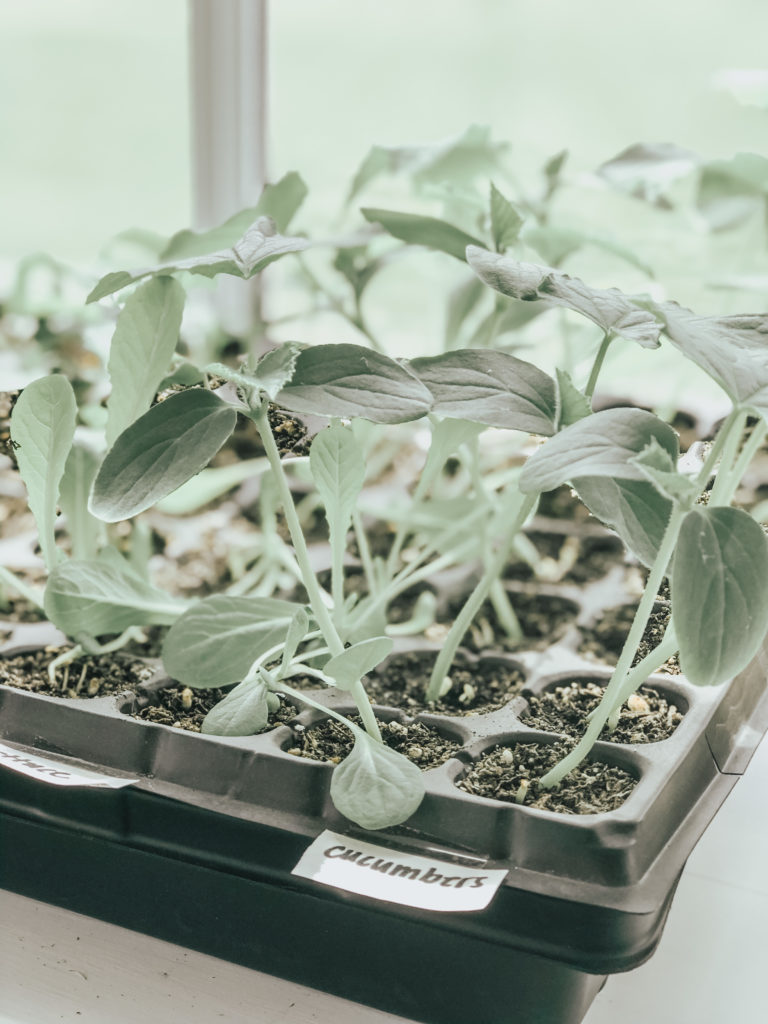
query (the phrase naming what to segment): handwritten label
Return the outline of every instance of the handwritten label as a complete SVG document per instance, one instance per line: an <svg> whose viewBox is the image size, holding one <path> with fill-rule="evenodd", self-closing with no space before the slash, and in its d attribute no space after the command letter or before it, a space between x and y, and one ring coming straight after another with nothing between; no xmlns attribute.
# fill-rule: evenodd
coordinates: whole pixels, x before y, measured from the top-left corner
<svg viewBox="0 0 768 1024"><path fill-rule="evenodd" d="M481 910L488 905L506 876L506 870L469 867L428 857L415 855L376 845L326 830L307 849L291 874L326 885L380 900L428 910L457 912Z"/></svg>
<svg viewBox="0 0 768 1024"><path fill-rule="evenodd" d="M52 785L106 788L120 788L133 784L138 779L109 777L96 772L55 761L19 750L0 743L0 765L18 773L34 778Z"/></svg>

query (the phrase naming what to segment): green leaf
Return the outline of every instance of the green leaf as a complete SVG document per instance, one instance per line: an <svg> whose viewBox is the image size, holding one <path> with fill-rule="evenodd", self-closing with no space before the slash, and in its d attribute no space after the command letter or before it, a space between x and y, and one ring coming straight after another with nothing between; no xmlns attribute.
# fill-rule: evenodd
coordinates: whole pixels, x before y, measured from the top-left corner
<svg viewBox="0 0 768 1024"><path fill-rule="evenodd" d="M556 372L557 400L557 429L560 430L593 414L590 400L580 391L576 388L569 374L557 367Z"/></svg>
<svg viewBox="0 0 768 1024"><path fill-rule="evenodd" d="M79 444L73 444L68 456L60 486L59 502L66 518L68 531L72 544L72 552L75 558L87 560L96 558L101 535L105 528L88 512L88 499L93 482L99 467L99 458L89 449Z"/></svg>
<svg viewBox="0 0 768 1024"><path fill-rule="evenodd" d="M431 217L382 209L362 208L361 212L368 222L380 224L388 233L409 244L420 245L446 253L461 261L466 261L466 246L482 246L483 242L445 221Z"/></svg>
<svg viewBox="0 0 768 1024"><path fill-rule="evenodd" d="M750 407L768 421L768 314L713 317L698 316L674 303L664 303L654 306L655 310L664 321L664 330L672 342L685 356L698 365L723 388L735 404Z"/></svg>
<svg viewBox="0 0 768 1024"><path fill-rule="evenodd" d="M549 435L554 432L556 407L554 380L534 365L503 352L478 349L464 349L438 356L415 359L410 364L414 372L433 395L433 411L447 416L469 420L491 426Z"/></svg>
<svg viewBox="0 0 768 1024"><path fill-rule="evenodd" d="M664 497L683 504L692 504L700 492L693 480L679 472L668 451L663 449L654 438L645 449L631 460Z"/></svg>
<svg viewBox="0 0 768 1024"><path fill-rule="evenodd" d="M472 276L455 289L449 297L445 332L445 349L455 349L461 327L480 301L485 293L484 285L476 276Z"/></svg>
<svg viewBox="0 0 768 1024"><path fill-rule="evenodd" d="M138 514L165 497L200 471L216 453L233 431L237 416L235 410L212 393L203 389L192 389L174 395L152 408L120 435L106 456L96 478L90 504L90 511L105 522L117 522Z"/></svg>
<svg viewBox="0 0 768 1024"><path fill-rule="evenodd" d="M307 187L297 172L289 172L278 183L266 185L256 206L242 210L215 228L202 232L197 232L186 229L176 233L170 240L160 255L160 260L168 261L201 256L231 247L260 217L268 217L274 222L279 232L286 232L290 222L307 195Z"/></svg>
<svg viewBox="0 0 768 1024"><path fill-rule="evenodd" d="M495 249L500 253L517 241L525 218L514 205L491 183L490 204L491 227Z"/></svg>
<svg viewBox="0 0 768 1024"><path fill-rule="evenodd" d="M369 672L382 662L393 650L393 640L387 637L374 637L354 644L346 649L340 654L329 659L323 670L324 674L332 678L339 689L350 690Z"/></svg>
<svg viewBox="0 0 768 1024"><path fill-rule="evenodd" d="M223 686L242 681L257 658L283 641L299 606L291 602L270 598L245 598L217 595L198 602L177 620L165 639L162 655L164 665L169 674L190 687L203 688Z"/></svg>
<svg viewBox="0 0 768 1024"><path fill-rule="evenodd" d="M293 411L332 417L354 418L358 417L379 423L398 423L419 419L430 411L432 398L430 393L412 373L395 361L384 355L356 345L339 344L314 346L301 352L296 362L294 375L289 385L279 393L276 400L283 407Z"/></svg>
<svg viewBox="0 0 768 1024"><path fill-rule="evenodd" d="M69 381L61 375L52 375L34 381L23 389L13 408L10 425L11 437L17 447L15 452L20 474L27 488L30 508L34 516L38 531L43 558L49 572L57 563L59 556L55 543L54 534L59 488L74 435L77 411L75 396Z"/></svg>
<svg viewBox="0 0 768 1024"><path fill-rule="evenodd" d="M268 724L269 714L267 683L261 678L246 680L239 684L208 712L201 725L201 732L210 735L237 736L249 736L262 732Z"/></svg>
<svg viewBox="0 0 768 1024"><path fill-rule="evenodd" d="M476 176L489 174L499 166L501 154L507 149L506 143L492 143L490 130L487 126L471 125L460 137L427 146L408 146L391 148L375 146L369 151L355 175L346 202L350 202L372 181L383 174L393 175L413 171L414 182L419 185L449 181L456 185L471 183Z"/></svg>
<svg viewBox="0 0 768 1024"><path fill-rule="evenodd" d="M317 434L313 440L310 450L310 468L315 485L325 509L330 528L332 544L336 538L343 541L365 480L366 468L362 448L351 429L335 421L331 425Z"/></svg>
<svg viewBox="0 0 768 1024"><path fill-rule="evenodd" d="M467 258L472 268L485 283L505 295L526 301L541 301L554 306L564 306L582 314L606 331L635 342L646 348L656 348L661 327L654 315L617 289L593 289L579 279L552 268L519 261L472 247L467 250Z"/></svg>
<svg viewBox="0 0 768 1024"><path fill-rule="evenodd" d="M270 400L274 400L280 390L290 382L294 374L297 360L303 346L293 343L284 343L277 348L267 353L258 360L254 374L258 387L267 394Z"/></svg>
<svg viewBox="0 0 768 1024"><path fill-rule="evenodd" d="M642 470L631 462L632 457L638 454L655 438L671 456L675 465L679 454L678 436L672 428L652 414L636 408L621 408L600 411L567 427L550 439L529 457L520 475L519 484L522 491L527 492L550 490L577 477L588 476L606 476L624 480L646 480Z"/></svg>
<svg viewBox="0 0 768 1024"><path fill-rule="evenodd" d="M355 730L355 744L352 751L333 771L329 793L337 810L352 821L366 829L380 829L402 823L414 813L422 801L425 791L423 776L419 768L405 757L359 730Z"/></svg>
<svg viewBox="0 0 768 1024"><path fill-rule="evenodd" d="M289 625L286 635L278 678L284 678L298 647L303 641L309 631L310 621L305 607L297 608Z"/></svg>
<svg viewBox="0 0 768 1024"><path fill-rule="evenodd" d="M549 191L552 192L557 188L560 182L562 171L569 154L569 150L563 149L548 159L543 168L543 172L546 180Z"/></svg>
<svg viewBox="0 0 768 1024"><path fill-rule="evenodd" d="M143 581L118 557L79 561L72 559L59 566L51 573L45 590L44 607L47 618L69 636L75 638L82 632L95 637L107 634L119 634L129 627L154 624L169 625L175 621L186 605Z"/></svg>
<svg viewBox="0 0 768 1024"><path fill-rule="evenodd" d="M94 302L144 278L170 274L183 271L211 278L223 273L245 279L249 278L283 255L304 250L310 245L305 238L283 236L275 232L273 223L267 218L259 218L234 245L229 248L202 255L167 261L153 267L132 271L113 272L102 278L86 299L87 303Z"/></svg>
<svg viewBox="0 0 768 1024"><path fill-rule="evenodd" d="M111 445L120 433L149 409L160 384L167 372L178 340L186 294L180 284L169 277L161 276L148 281L129 296L119 316L111 344L108 367L112 390L107 402L108 417L106 433L107 444Z"/></svg>
<svg viewBox="0 0 768 1024"><path fill-rule="evenodd" d="M671 587L672 614L680 649L681 670L696 685L716 685L730 679L747 666L761 646L768 626L768 543L761 527L744 511L727 507L696 507L683 520L674 557Z"/></svg>
<svg viewBox="0 0 768 1024"><path fill-rule="evenodd" d="M677 181L691 174L700 164L700 158L694 153L670 143L640 143L631 146L598 167L595 173L614 187L635 197L662 208L669 208L670 204L666 197L669 187Z"/></svg>
<svg viewBox="0 0 768 1024"><path fill-rule="evenodd" d="M672 510L672 502L660 494L654 485L645 480L616 480L609 477L577 477L572 480L572 485L583 502L594 516L617 533L629 550L645 565L650 567L656 559Z"/></svg>

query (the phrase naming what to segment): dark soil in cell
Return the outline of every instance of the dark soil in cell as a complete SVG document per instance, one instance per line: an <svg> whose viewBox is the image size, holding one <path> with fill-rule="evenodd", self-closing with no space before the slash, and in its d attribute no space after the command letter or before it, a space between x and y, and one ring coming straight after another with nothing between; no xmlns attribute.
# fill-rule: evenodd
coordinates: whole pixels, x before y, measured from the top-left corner
<svg viewBox="0 0 768 1024"><path fill-rule="evenodd" d="M527 695L530 711L522 718L525 724L534 728L566 734L577 739L585 732L587 715L599 704L605 689L599 683L574 681L538 695ZM627 744L641 744L661 741L672 735L683 717L678 708L652 687L643 687L641 691L632 695L622 707L617 728L609 733L605 727L599 738L612 742Z"/></svg>
<svg viewBox="0 0 768 1024"><path fill-rule="evenodd" d="M452 757L461 747L460 743L443 737L436 729L421 722L400 723L396 721L386 722L378 721L383 741L391 748L403 754L419 767L425 769L436 767ZM351 752L354 745L354 737L349 729L334 719L327 719L317 725L305 728L294 727L294 741L287 751L293 755L337 764ZM360 726L361 721L358 715L349 719Z"/></svg>
<svg viewBox="0 0 768 1024"><path fill-rule="evenodd" d="M621 806L635 787L637 780L622 768L599 761L585 761L565 777L555 789L543 790L537 781L568 753L573 745L566 741L552 744L518 743L511 746L497 746L471 766L457 781L456 785L467 793L492 799L515 803L522 790L524 796L521 802L526 806L565 814L580 815L611 811Z"/></svg>
<svg viewBox="0 0 768 1024"><path fill-rule="evenodd" d="M578 608L573 602L556 596L537 594L511 594L510 599L524 636L520 638L509 635L500 624L497 614L489 600L483 605L462 641L462 645L475 652L491 649L510 651L528 649L540 649L554 643L562 637L578 613ZM451 616L456 616L461 609L461 602L456 601L450 607Z"/></svg>
<svg viewBox="0 0 768 1024"><path fill-rule="evenodd" d="M203 720L209 711L225 697L232 687L199 690L179 685L174 685L152 692L152 701L132 712L133 717L158 724L193 732L200 732ZM292 721L298 713L293 705L282 700L279 709L270 715L266 731L279 725Z"/></svg>
<svg viewBox="0 0 768 1024"><path fill-rule="evenodd" d="M269 421L280 456L299 456L308 455L311 442L306 425L292 414L271 404L269 408ZM221 453L219 462L227 462L227 452L233 451L239 459L250 459L262 457L265 453L254 424L247 417L239 416L236 428Z"/></svg>
<svg viewBox="0 0 768 1024"><path fill-rule="evenodd" d="M139 659L113 654L78 658L70 664L57 669L55 686L50 684L48 673L48 665L68 648L45 648L0 659L0 683L37 693L66 698L94 698L129 690L148 680L154 673L154 667Z"/></svg>
<svg viewBox="0 0 768 1024"><path fill-rule="evenodd" d="M43 611L35 605L23 598L14 598L12 597L4 601L0 601L0 618L7 621L17 623L25 623L42 621L45 617Z"/></svg>
<svg viewBox="0 0 768 1024"><path fill-rule="evenodd" d="M624 605L606 610L594 626L582 629L583 638L579 648L579 654L602 662L616 663L630 629L635 613L636 605ZM636 664L652 651L662 640L670 615L669 604L660 603L654 609L645 630L633 664ZM673 675L681 672L677 654L666 662L658 671Z"/></svg>
<svg viewBox="0 0 768 1024"><path fill-rule="evenodd" d="M616 565L622 562L624 553L622 544L618 539L610 536L602 537L580 537L576 535L567 535L532 532L529 537L539 553L541 561L535 570L527 562L520 560L510 563L504 573L504 578L527 581L536 578L548 582L569 582L580 584L591 582L604 576Z"/></svg>
<svg viewBox="0 0 768 1024"><path fill-rule="evenodd" d="M502 707L523 689L525 678L522 672L515 666L489 659L470 666L454 663L450 671L453 687L434 704L425 704L424 695L436 657L435 651L418 651L393 656L381 672L373 673L365 679L366 690L373 703L395 707L414 713L425 710L453 716L463 716L487 713Z"/></svg>
<svg viewBox="0 0 768 1024"><path fill-rule="evenodd" d="M576 494L568 485L563 485L553 490L544 492L541 496L537 510L537 514L544 517L566 519L573 521L587 521L590 517L589 511Z"/></svg>

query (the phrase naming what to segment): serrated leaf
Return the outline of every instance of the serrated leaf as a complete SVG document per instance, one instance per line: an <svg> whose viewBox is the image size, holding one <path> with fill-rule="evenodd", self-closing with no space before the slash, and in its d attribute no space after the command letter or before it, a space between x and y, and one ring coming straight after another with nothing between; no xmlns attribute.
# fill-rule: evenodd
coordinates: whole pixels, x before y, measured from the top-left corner
<svg viewBox="0 0 768 1024"><path fill-rule="evenodd" d="M20 475L28 491L29 505L36 522L44 561L49 571L56 565L59 557L54 538L56 511L60 484L74 436L77 408L73 390L68 380L61 375L52 375L34 381L23 389L13 408L10 424L11 438L17 447L15 453Z"/></svg>
<svg viewBox="0 0 768 1024"><path fill-rule="evenodd" d="M524 219L519 210L491 183L490 200L490 214L492 235L496 251L502 253L508 247L517 241Z"/></svg>
<svg viewBox="0 0 768 1024"><path fill-rule="evenodd" d="M583 502L594 516L617 533L628 549L645 565L649 567L655 562L672 510L672 502L662 496L652 484L645 480L616 480L609 477L575 477L571 483Z"/></svg>
<svg viewBox="0 0 768 1024"><path fill-rule="evenodd" d="M640 143L632 145L598 167L595 173L614 187L635 197L664 208L669 206L666 196L669 186L693 172L702 161L695 153L669 143Z"/></svg>
<svg viewBox="0 0 768 1024"><path fill-rule="evenodd" d="M705 370L726 392L734 403L750 407L768 421L768 314L713 317L699 316L674 303L664 303L654 306L655 311L664 321L664 331L672 342L685 356Z"/></svg>
<svg viewBox="0 0 768 1024"><path fill-rule="evenodd" d="M237 736L249 736L262 732L269 723L268 688L265 681L260 678L248 679L239 684L207 713L201 725L201 732L210 735Z"/></svg>
<svg viewBox="0 0 768 1024"><path fill-rule="evenodd" d="M359 730L355 730L355 744L352 751L333 771L329 793L337 810L352 821L366 829L380 829L402 823L414 813L422 801L425 791L423 776L419 768L405 757Z"/></svg>
<svg viewBox="0 0 768 1024"><path fill-rule="evenodd" d="M580 313L599 326L605 333L610 332L648 348L658 348L661 326L653 314L617 289L593 289L579 279L552 268L520 261L472 247L467 250L467 259L471 267L486 284L508 296L526 301L541 301L553 306L563 306Z"/></svg>
<svg viewBox="0 0 768 1024"><path fill-rule="evenodd" d="M507 353L477 349L463 349L438 356L411 360L410 367L433 395L433 411L451 417L470 420L492 426L548 435L554 432L556 405L554 380L536 367Z"/></svg>
<svg viewBox="0 0 768 1024"><path fill-rule="evenodd" d="M676 465L668 451L663 449L654 438L640 453L631 460L664 497L674 502L692 503L699 494L699 489L691 479L678 471Z"/></svg>
<svg viewBox="0 0 768 1024"><path fill-rule="evenodd" d="M245 598L216 595L199 602L184 613L172 627L164 642L162 656L165 668L172 677L191 687L204 688L223 686L242 681L257 658L283 641L299 606L291 602L268 598Z"/></svg>
<svg viewBox="0 0 768 1024"><path fill-rule="evenodd" d="M630 461L654 439L670 454L675 465L679 453L678 436L672 428L652 414L636 408L620 408L600 411L569 426L548 440L528 458L519 478L520 489L525 492L550 490L581 476L606 476L621 480L645 480L644 473Z"/></svg>
<svg viewBox="0 0 768 1024"><path fill-rule="evenodd" d="M279 392L276 400L283 407L293 411L332 417L352 418L358 417L379 423L398 423L419 419L431 410L432 395L417 378L405 368L385 355L351 344L313 346L301 352L296 362L294 375L289 385Z"/></svg>
<svg viewBox="0 0 768 1024"><path fill-rule="evenodd" d="M91 303L112 294L128 285L149 277L172 274L183 271L211 278L223 273L245 279L249 278L283 255L304 250L309 246L307 239L280 235L274 229L274 225L266 218L259 218L231 247L202 255L171 260L152 267L131 271L113 272L102 278L88 296L86 302Z"/></svg>
<svg viewBox="0 0 768 1024"><path fill-rule="evenodd" d="M177 619L186 605L144 582L117 556L89 560L70 560L57 567L49 577L45 592L44 607L47 618L69 636L75 638L82 632L94 637L121 633L130 626L151 625L169 625Z"/></svg>
<svg viewBox="0 0 768 1024"><path fill-rule="evenodd" d="M393 639L381 636L360 641L347 648L340 654L329 659L323 670L325 674L334 680L336 687L342 690L349 690L369 672L382 662L393 650Z"/></svg>
<svg viewBox="0 0 768 1024"><path fill-rule="evenodd" d="M286 231L290 222L306 197L308 188L298 173L291 171L276 183L266 185L256 206L240 211L215 228L202 232L197 232L186 229L176 233L165 246L159 257L162 262L201 256L233 246L242 235L261 217L269 217L281 233Z"/></svg>
<svg viewBox="0 0 768 1024"><path fill-rule="evenodd" d="M88 499L93 481L98 470L100 461L97 455L82 445L76 443L71 446L60 485L59 502L67 521L67 528L72 544L72 552L75 558L88 560L96 557L103 526L88 512Z"/></svg>
<svg viewBox="0 0 768 1024"><path fill-rule="evenodd" d="M367 221L380 224L388 233L409 244L420 245L446 253L461 261L466 261L466 246L483 246L481 241L448 222L432 217L382 209L362 208L361 212Z"/></svg>
<svg viewBox="0 0 768 1024"><path fill-rule="evenodd" d="M178 340L185 300L184 289L171 277L161 276L148 281L129 296L119 316L111 344L108 367L112 391L107 401L108 418L106 432L107 445L111 445L120 433L149 409L160 383L166 375Z"/></svg>
<svg viewBox="0 0 768 1024"><path fill-rule="evenodd" d="M264 355L257 363L254 374L259 388L265 392L272 401L284 386L289 383L295 371L296 362L303 346L293 343L285 343Z"/></svg>
<svg viewBox="0 0 768 1024"><path fill-rule="evenodd" d="M215 454L234 430L237 412L212 393L203 389L192 389L172 396L152 408L120 435L106 456L95 480L89 510L104 522L116 522L137 515L171 493L201 470Z"/></svg>
<svg viewBox="0 0 768 1024"><path fill-rule="evenodd" d="M562 429L592 414L592 408L590 400L580 391L576 388L569 374L557 367L556 372L557 400L557 430Z"/></svg>
<svg viewBox="0 0 768 1024"><path fill-rule="evenodd" d="M727 507L696 507L683 520L674 557L671 590L672 615L680 648L681 669L690 681L698 685L717 685L738 674L753 658L762 644L768 625L768 543L761 527L744 511Z"/></svg>
<svg viewBox="0 0 768 1024"><path fill-rule="evenodd" d="M365 480L366 468L362 448L351 429L335 421L331 425L317 434L313 440L310 450L310 468L316 488L325 508L332 535L336 533L345 534L356 506L357 499Z"/></svg>
<svg viewBox="0 0 768 1024"><path fill-rule="evenodd" d="M284 678L291 662L294 657L299 646L303 641L309 630L309 617L304 607L298 607L295 612L287 630L278 678Z"/></svg>
<svg viewBox="0 0 768 1024"><path fill-rule="evenodd" d="M448 301L445 334L446 339L445 346L447 350L455 347L460 330L467 318L476 307L485 293L483 283L475 276L473 276L452 291Z"/></svg>
<svg viewBox="0 0 768 1024"><path fill-rule="evenodd" d="M347 199L348 204L372 181L383 174L396 174L411 171L417 184L439 183L450 181L455 184L468 184L479 174L486 175L499 166L500 157L507 147L505 143L493 143L490 130L487 126L471 125L461 136L426 146L372 147L355 174Z"/></svg>

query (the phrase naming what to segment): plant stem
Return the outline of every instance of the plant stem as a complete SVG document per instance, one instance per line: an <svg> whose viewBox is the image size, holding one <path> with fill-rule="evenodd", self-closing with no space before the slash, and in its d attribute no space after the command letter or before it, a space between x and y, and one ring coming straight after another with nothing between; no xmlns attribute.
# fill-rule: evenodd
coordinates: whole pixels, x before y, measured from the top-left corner
<svg viewBox="0 0 768 1024"><path fill-rule="evenodd" d="M352 523L356 538L361 561L368 586L370 594L377 594L379 587L379 582L374 565L367 536L360 512L357 508L352 514Z"/></svg>
<svg viewBox="0 0 768 1024"><path fill-rule="evenodd" d="M594 393L598 377L601 370L609 347L615 336L611 331L607 331L604 335L594 361L588 381L584 391L585 397L591 399Z"/></svg>
<svg viewBox="0 0 768 1024"><path fill-rule="evenodd" d="M617 664L600 703L584 734L572 751L539 780L542 788L551 788L556 785L587 756L614 708L616 701L623 691L627 675L640 643L660 587L676 545L681 523L687 512L686 508L673 507L655 562L651 570L631 627Z"/></svg>
<svg viewBox="0 0 768 1024"><path fill-rule="evenodd" d="M727 481L723 486L718 504L730 504L745 472L753 458L764 442L768 428L764 421L760 420L753 428L752 433L735 460L729 473ZM717 503L710 500L710 504Z"/></svg>
<svg viewBox="0 0 768 1024"><path fill-rule="evenodd" d="M525 496L519 493L519 505L513 520L497 550L494 558L489 561L478 584L468 598L450 629L434 666L425 696L426 702L435 702L439 697L441 689L455 657L457 649L475 617L490 592L494 582L500 575L508 558L515 536L535 506L539 496L538 492Z"/></svg>
<svg viewBox="0 0 768 1024"><path fill-rule="evenodd" d="M714 506L728 504L732 495L730 483L732 471L739 451L747 415L746 410L735 410L736 414L726 431L721 427L721 434L725 432L725 436L720 463L714 485L710 497L709 503Z"/></svg>
<svg viewBox="0 0 768 1024"><path fill-rule="evenodd" d="M635 692L648 676L655 672L671 657L678 652L678 643L671 621L662 640L648 655L647 655L628 672L623 686L615 699L615 705L607 721L609 731L613 731L618 723L621 708L630 695ZM591 720L591 715L587 717Z"/></svg>
<svg viewBox="0 0 768 1024"><path fill-rule="evenodd" d="M322 632L332 656L336 656L344 652L344 645L323 599L321 591L310 562L308 551L295 505L268 419L268 405L263 401L260 407L251 412L267 455L276 485L302 577L313 613ZM370 702L360 680L351 691L367 731L379 741L381 736Z"/></svg>
<svg viewBox="0 0 768 1024"><path fill-rule="evenodd" d="M43 610L43 592L21 580L8 570L0 565L0 582L4 583L19 594L36 607Z"/></svg>

